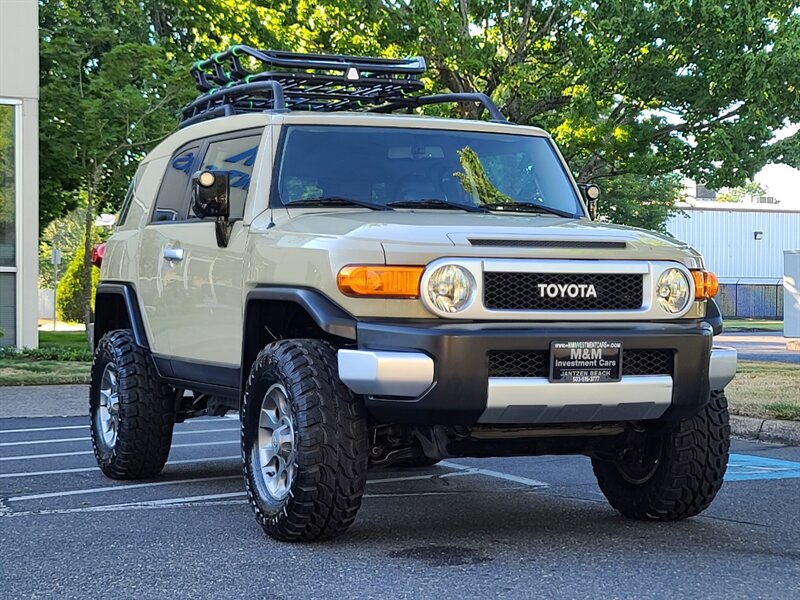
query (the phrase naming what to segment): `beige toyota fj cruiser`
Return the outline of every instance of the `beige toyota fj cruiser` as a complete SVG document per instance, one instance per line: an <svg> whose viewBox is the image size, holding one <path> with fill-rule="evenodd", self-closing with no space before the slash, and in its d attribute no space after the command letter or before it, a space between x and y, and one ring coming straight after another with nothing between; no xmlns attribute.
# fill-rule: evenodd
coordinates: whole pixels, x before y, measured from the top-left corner
<svg viewBox="0 0 800 600"><path fill-rule="evenodd" d="M678 520L707 508L722 484L729 448L728 414L723 389L736 373L736 351L712 346L722 322L713 300L717 282L694 249L656 233L597 222L590 217L598 189L576 184L551 138L541 129L508 124L488 97L480 94L421 95L424 61L263 52L241 45L197 63L191 71L202 95L184 109L182 127L142 160L104 252L96 299L95 352L91 381L91 422L96 458L106 476L121 479L154 477L167 461L174 423L191 417L239 412L246 490L260 525L279 540L314 540L342 533L355 520L370 465L423 466L445 458L575 453L590 456L602 492L619 512L635 519ZM487 118L470 120L418 116L416 107L447 102L476 103Z"/></svg>

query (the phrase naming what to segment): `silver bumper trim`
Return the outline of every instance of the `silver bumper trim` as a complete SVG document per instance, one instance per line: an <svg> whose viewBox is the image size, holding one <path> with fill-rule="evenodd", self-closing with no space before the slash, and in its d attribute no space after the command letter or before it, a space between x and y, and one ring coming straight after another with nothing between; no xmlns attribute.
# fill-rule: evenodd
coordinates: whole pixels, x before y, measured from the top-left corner
<svg viewBox="0 0 800 600"><path fill-rule="evenodd" d="M547 378L489 378L487 407L478 422L487 423L548 423L654 419L662 416L670 405L672 398L673 382L670 376L627 376L614 383L551 383Z"/></svg>
<svg viewBox="0 0 800 600"><path fill-rule="evenodd" d="M736 373L738 355L737 350L729 347L722 347L716 346L712 348L709 366L709 379L711 390L722 390L734 377Z"/></svg>
<svg viewBox="0 0 800 600"><path fill-rule="evenodd" d="M354 393L375 396L419 397L432 385L434 376L434 360L424 353L352 350L339 350L338 355L339 377Z"/></svg>

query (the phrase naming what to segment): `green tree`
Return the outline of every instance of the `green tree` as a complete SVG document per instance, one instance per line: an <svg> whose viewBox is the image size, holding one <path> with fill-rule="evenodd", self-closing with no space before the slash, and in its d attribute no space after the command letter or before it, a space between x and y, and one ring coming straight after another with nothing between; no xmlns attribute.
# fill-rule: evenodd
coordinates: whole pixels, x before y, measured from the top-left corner
<svg viewBox="0 0 800 600"><path fill-rule="evenodd" d="M766 191L761 185L754 181L748 181L746 184L727 189L717 195L717 201L722 202L739 202L743 201L745 197L761 196L765 195Z"/></svg>
<svg viewBox="0 0 800 600"><path fill-rule="evenodd" d="M681 177L674 173L670 173L653 177L649 177L636 174L624 174L601 181L603 190L598 201L598 214L602 219L613 223L638 227L666 233L666 220L678 211L675 204L679 198L681 187Z"/></svg>
<svg viewBox="0 0 800 600"><path fill-rule="evenodd" d="M669 174L677 172L716 188L741 186L769 161L783 161L800 167L800 133L770 145L775 130L800 120L800 17L795 0L662 0L658 2L635 0L325 0L42 0L42 223L75 207L92 180L85 165L104 165L91 200L114 205L120 200L125 181L148 144L167 128L155 123L161 118L173 125L181 103L166 99L169 94L186 102L192 95L190 79L181 66L235 43L292 50L397 56L424 55L431 66L423 81L429 91L481 91L490 95L514 123L542 126L553 134L579 181L601 183L607 199L614 195L617 215L633 216L654 206L623 191L656 188L670 191ZM424 112L487 117L479 106L427 107ZM85 146L102 147L101 152L89 152Z"/></svg>
<svg viewBox="0 0 800 600"><path fill-rule="evenodd" d="M90 311L94 309L94 292L99 281L99 269L93 269L88 280L84 275L83 269L84 263L84 256L86 244L80 243L64 274L57 285L56 304L57 315L60 320L68 322L84 322L88 302Z"/></svg>
<svg viewBox="0 0 800 600"><path fill-rule="evenodd" d="M183 65L178 64L165 48L146 39L142 42L128 41L131 31L126 29L127 10L138 10L139 4L128 0L66 0L43 4L41 56L41 137L43 141L40 159L44 191L57 190L57 199L69 198L69 203L59 206L56 200L43 198L43 213L52 215L81 203L85 216L81 279L88 283L93 275L90 260L93 223L98 209L118 206L138 161L151 146L175 129L177 111L190 96ZM83 323L92 320L91 287L83 283Z"/></svg>
<svg viewBox="0 0 800 600"><path fill-rule="evenodd" d="M279 3L270 12L270 23L281 24L276 30L282 43L309 50L419 54L428 57L432 71L426 82L430 90L479 91L491 95L513 122L542 126L552 132L580 182L600 182L616 199L617 214L634 215L653 206L621 191L654 185L674 196L668 175L676 171L716 188L741 185L771 159L800 164L800 135L796 135L776 145L769 145L776 130L800 119L800 15L793 0L758 0L732 3L719 0L665 0L658 2L603 0L509 2L505 0L384 0L380 2L342 1L320 3L303 0ZM454 108L457 113L478 116L482 111L476 106Z"/></svg>
<svg viewBox="0 0 800 600"><path fill-rule="evenodd" d="M62 262L58 270L62 276L65 268L73 259L79 247L83 247L85 234L85 210L77 208L66 215L55 219L44 227L40 235L39 256L39 288L44 289L49 289L53 287L54 268L51 261L53 247L61 251Z"/></svg>

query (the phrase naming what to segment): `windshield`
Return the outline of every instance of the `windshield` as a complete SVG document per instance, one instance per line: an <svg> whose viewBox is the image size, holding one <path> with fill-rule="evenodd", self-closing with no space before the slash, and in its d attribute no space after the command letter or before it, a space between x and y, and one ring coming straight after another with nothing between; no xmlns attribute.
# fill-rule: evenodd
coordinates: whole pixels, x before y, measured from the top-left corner
<svg viewBox="0 0 800 600"><path fill-rule="evenodd" d="M460 206L465 210L497 210L509 205L532 205L570 216L581 217L583 212L574 189L553 146L548 138L521 135L407 128L291 125L285 132L274 199L276 204L306 206L330 204L344 207L346 200L374 208L416 208L425 209L448 208L444 203Z"/></svg>

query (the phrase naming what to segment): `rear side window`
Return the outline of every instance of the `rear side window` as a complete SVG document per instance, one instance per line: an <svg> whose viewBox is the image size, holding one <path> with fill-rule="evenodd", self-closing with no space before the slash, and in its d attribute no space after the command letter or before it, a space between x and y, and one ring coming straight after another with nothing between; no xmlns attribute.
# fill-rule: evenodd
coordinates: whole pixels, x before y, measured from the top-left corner
<svg viewBox="0 0 800 600"><path fill-rule="evenodd" d="M188 188L191 175L197 170L196 164L200 146L196 144L181 149L172 156L166 170L157 198L152 218L152 222L183 220L186 216L188 201Z"/></svg>
<svg viewBox="0 0 800 600"><path fill-rule="evenodd" d="M136 187L136 177L133 177L130 183L127 192L120 209L115 224L118 227L124 225L128 215L134 194L134 191Z"/></svg>
<svg viewBox="0 0 800 600"><path fill-rule="evenodd" d="M239 219L243 218L245 203L261 136L261 133L240 137L214 141L209 144L200 170L221 171L228 171L230 179L230 219Z"/></svg>

